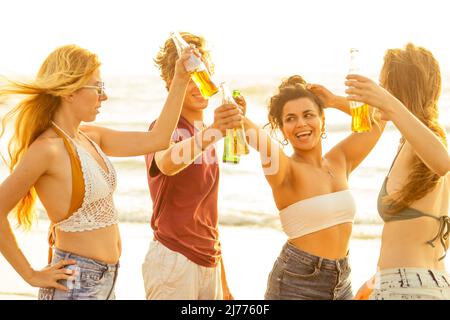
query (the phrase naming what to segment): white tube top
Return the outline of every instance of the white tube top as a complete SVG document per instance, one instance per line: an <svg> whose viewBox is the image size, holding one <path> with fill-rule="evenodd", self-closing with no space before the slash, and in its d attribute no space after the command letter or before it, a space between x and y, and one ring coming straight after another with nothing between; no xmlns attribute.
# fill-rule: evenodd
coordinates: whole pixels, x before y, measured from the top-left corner
<svg viewBox="0 0 450 320"><path fill-rule="evenodd" d="M299 201L288 206L279 212L282 227L284 231L290 239L296 238L324 229L343 223L353 223L356 210L355 201L349 189L345 190L317 196Z"/></svg>

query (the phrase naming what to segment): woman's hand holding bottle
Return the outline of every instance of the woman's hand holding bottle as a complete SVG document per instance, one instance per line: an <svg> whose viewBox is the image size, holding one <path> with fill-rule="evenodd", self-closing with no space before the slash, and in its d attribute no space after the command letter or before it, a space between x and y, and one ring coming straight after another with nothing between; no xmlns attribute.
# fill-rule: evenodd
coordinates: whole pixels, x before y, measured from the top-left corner
<svg viewBox="0 0 450 320"><path fill-rule="evenodd" d="M378 109L381 114L381 119L386 121L391 120L396 109L400 107L404 107L402 103L386 90L367 77L352 74L347 76L347 81L344 83L349 87L346 91L348 100L363 102Z"/></svg>

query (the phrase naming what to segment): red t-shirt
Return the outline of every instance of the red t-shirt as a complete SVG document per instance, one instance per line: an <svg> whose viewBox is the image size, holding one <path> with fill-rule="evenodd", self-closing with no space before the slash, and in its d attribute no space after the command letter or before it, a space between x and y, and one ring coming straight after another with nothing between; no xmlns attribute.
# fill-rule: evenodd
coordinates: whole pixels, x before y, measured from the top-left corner
<svg viewBox="0 0 450 320"><path fill-rule="evenodd" d="M198 265L209 267L215 267L220 260L221 251L218 236L218 211L217 207L219 176L219 169L214 146L210 145L196 160L183 170L172 176L167 176L161 173L153 160L154 152L146 156L147 175L150 192L153 203L153 213L151 219L151 226L154 231L154 238L172 251L179 252ZM181 116L172 138L175 143L193 136L197 129ZM150 130L156 122L152 122Z"/></svg>

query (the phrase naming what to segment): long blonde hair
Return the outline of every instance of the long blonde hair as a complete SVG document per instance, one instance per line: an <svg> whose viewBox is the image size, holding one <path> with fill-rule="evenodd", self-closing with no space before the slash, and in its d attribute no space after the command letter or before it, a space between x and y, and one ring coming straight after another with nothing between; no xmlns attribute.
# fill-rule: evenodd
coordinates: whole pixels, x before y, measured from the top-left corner
<svg viewBox="0 0 450 320"><path fill-rule="evenodd" d="M424 124L438 136L445 145L447 145L445 131L442 126L438 123L438 101L441 91L441 76L439 64L430 51L412 44L408 43L404 49L391 49L386 52L381 77L383 86L398 99ZM421 199L435 187L441 177L430 170L421 160L417 155L413 155L412 168L404 187L399 191L384 198L389 204L391 214L397 213L417 200Z"/></svg>
<svg viewBox="0 0 450 320"><path fill-rule="evenodd" d="M4 134L7 124L15 117L13 136L8 145L8 152L10 160L8 165L11 172L16 167L31 144L46 130L51 126L51 121L61 104L61 98L74 92L88 83L93 74L99 67L100 63L96 55L87 50L75 45L66 45L56 49L45 59L34 81L27 83L8 80L8 84L0 89L0 95L10 95L17 94L27 96L12 109L6 114L1 123L0 138ZM20 201L15 208L18 224L26 229L31 227L34 215L33 210L36 198L35 188L33 186Z"/></svg>

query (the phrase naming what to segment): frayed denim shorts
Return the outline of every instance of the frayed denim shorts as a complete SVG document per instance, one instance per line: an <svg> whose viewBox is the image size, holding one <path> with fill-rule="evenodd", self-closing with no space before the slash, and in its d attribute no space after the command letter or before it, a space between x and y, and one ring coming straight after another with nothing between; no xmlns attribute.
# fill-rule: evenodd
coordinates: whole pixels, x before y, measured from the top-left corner
<svg viewBox="0 0 450 320"><path fill-rule="evenodd" d="M299 249L287 242L278 257L269 276L267 288L265 295L265 300L348 300L353 298L350 276L351 271L348 260L348 256L339 260L333 260L327 259L310 254Z"/></svg>
<svg viewBox="0 0 450 320"><path fill-rule="evenodd" d="M119 267L119 263L115 264L108 264L95 260L59 250L55 249L51 265L55 265L58 261L72 259L76 261L76 265L69 265L64 268L74 270L76 274L68 280L60 280L57 282L69 288L67 292L52 288L40 288L38 298L40 300L115 300L114 289L117 277Z"/></svg>
<svg viewBox="0 0 450 320"><path fill-rule="evenodd" d="M375 279L374 289L368 300L450 300L450 275L444 270L439 270L420 268L392 268L382 270L377 273Z"/></svg>

